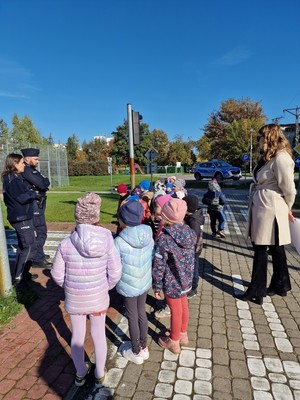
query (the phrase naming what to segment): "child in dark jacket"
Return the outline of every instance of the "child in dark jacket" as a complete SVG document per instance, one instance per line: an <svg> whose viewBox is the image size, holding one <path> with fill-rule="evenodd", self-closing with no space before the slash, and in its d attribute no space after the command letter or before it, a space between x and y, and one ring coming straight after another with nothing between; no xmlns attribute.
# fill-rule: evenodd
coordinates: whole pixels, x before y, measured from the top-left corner
<svg viewBox="0 0 300 400"><path fill-rule="evenodd" d="M208 191L204 195L202 200L203 204L208 205L208 213L210 217L210 224L212 232L213 237L219 236L217 237L225 238L224 228L225 224L225 215L223 209L226 202L226 197L222 192L220 186L215 178L209 182L208 187ZM218 231L216 225L218 220Z"/></svg>
<svg viewBox="0 0 300 400"><path fill-rule="evenodd" d="M184 222L191 227L195 232L197 236L197 240L195 248L195 262L193 274L192 289L187 293L187 297L191 298L197 295L197 291L199 280L199 259L203 246L203 227L205 220L203 212L199 207L199 199L197 195L188 195L183 199L187 204L187 211Z"/></svg>
<svg viewBox="0 0 300 400"><path fill-rule="evenodd" d="M161 290L163 291L168 305L171 311L171 329L168 335L160 337L158 342L160 346L167 349L176 354L180 353L181 349L180 344L187 345L188 341L187 329L189 317L187 294L191 289L195 257L196 234L189 226L183 223L187 208L186 202L180 199L171 198L162 208L161 215L164 222L164 228L162 233L158 238L155 247L155 253L152 272L153 282L153 288L156 299L161 299Z"/></svg>

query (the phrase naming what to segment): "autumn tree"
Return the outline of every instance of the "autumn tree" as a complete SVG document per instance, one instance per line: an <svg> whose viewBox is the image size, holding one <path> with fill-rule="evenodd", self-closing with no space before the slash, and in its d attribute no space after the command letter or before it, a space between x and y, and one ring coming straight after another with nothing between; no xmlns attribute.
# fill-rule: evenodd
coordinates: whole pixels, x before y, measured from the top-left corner
<svg viewBox="0 0 300 400"><path fill-rule="evenodd" d="M167 133L162 130L156 129L155 129L150 132L150 147L151 147L157 151L158 155L158 156L155 160L155 162L159 165L163 165L168 163L168 156L170 144Z"/></svg>
<svg viewBox="0 0 300 400"><path fill-rule="evenodd" d="M68 161L75 160L77 155L77 151L79 150L79 140L76 134L74 132L67 140L66 146Z"/></svg>
<svg viewBox="0 0 300 400"><path fill-rule="evenodd" d="M184 142L182 136L175 136L175 141L170 143L168 157L168 164L171 165L176 165L176 162L181 162L182 165L190 166L193 162L193 160L191 156L192 144L188 142Z"/></svg>
<svg viewBox="0 0 300 400"><path fill-rule="evenodd" d="M241 164L242 154L250 152L250 140L251 132L255 134L260 126L264 124L266 120L261 103L255 102L248 98L239 100L229 99L221 103L220 109L210 114L208 123L204 126L204 135L205 139L200 139L197 146L200 154L202 153L201 144L207 145L204 151L208 158L219 158L234 164Z"/></svg>

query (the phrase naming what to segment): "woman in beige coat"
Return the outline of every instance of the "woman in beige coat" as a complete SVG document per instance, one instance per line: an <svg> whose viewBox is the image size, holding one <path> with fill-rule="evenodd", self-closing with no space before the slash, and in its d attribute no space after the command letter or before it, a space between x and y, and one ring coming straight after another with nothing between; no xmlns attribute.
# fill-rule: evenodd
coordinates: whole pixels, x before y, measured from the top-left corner
<svg viewBox="0 0 300 400"><path fill-rule="evenodd" d="M291 287L284 246L290 243L289 221L294 219L291 209L294 202L296 193L294 181L294 165L291 148L279 126L274 124L268 124L259 129L257 138L262 156L253 172L253 183L250 191L249 212L247 232L253 244L254 254L252 276L250 285L245 293L236 297L245 301L250 300L262 305L263 297L267 294L271 296L275 295L286 296ZM267 274L268 254L272 255L273 269L273 274L268 290L267 287Z"/></svg>

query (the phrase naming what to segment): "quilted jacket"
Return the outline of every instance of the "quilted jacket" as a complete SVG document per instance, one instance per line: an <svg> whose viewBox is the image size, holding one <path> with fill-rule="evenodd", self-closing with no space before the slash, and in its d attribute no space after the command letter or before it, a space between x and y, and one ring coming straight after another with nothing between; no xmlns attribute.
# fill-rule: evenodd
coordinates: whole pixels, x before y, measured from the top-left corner
<svg viewBox="0 0 300 400"><path fill-rule="evenodd" d="M187 224L173 224L175 225L165 227L156 242L152 276L153 276L153 288L154 292L160 292L162 289L170 298L179 298L185 295L192 288L192 281L195 259L195 247L197 239L196 233Z"/></svg>
<svg viewBox="0 0 300 400"><path fill-rule="evenodd" d="M114 287L119 280L121 275L121 262L119 254L116 250L111 232L103 227L85 224L79 224L69 237L65 238L60 244L55 255L51 272L54 281L60 286L64 288L65 294L65 308L68 313L73 314L90 314L106 310L109 305L109 296L108 291Z"/></svg>
<svg viewBox="0 0 300 400"><path fill-rule="evenodd" d="M120 232L119 236L115 238L115 244L120 254L122 262L122 273L121 278L116 287L117 292L126 297L136 297L146 292L151 287L152 283L151 271L152 261L154 242L152 236L152 229L148 226L143 224L133 227L127 227Z"/></svg>

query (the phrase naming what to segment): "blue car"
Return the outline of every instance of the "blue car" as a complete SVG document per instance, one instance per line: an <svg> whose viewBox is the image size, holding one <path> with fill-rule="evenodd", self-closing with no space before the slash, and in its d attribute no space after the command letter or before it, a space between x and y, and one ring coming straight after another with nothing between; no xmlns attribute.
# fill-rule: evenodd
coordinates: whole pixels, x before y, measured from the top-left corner
<svg viewBox="0 0 300 400"><path fill-rule="evenodd" d="M225 161L213 159L209 161L204 162L200 162L195 166L194 176L197 181L199 181L205 178L211 179L215 178L220 181L227 179L239 180L242 176L242 173L240 167L234 167L226 162Z"/></svg>

